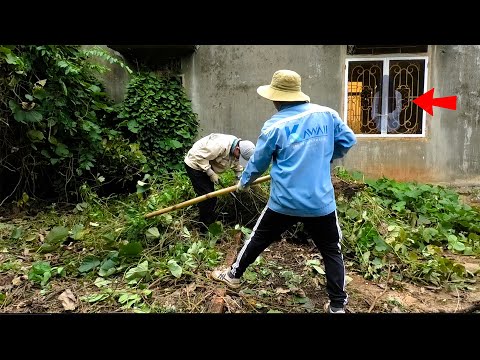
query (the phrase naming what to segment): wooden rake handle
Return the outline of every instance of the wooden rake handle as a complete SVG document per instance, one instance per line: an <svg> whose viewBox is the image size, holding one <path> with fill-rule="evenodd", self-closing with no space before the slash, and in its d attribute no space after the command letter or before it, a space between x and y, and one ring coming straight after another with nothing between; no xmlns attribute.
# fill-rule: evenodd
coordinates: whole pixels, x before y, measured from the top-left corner
<svg viewBox="0 0 480 360"><path fill-rule="evenodd" d="M144 216L144 218L149 218L183 208L206 200L215 197L229 193L235 191L237 188L237 184L232 186L215 191L209 193L186 201L177 204L166 208L149 213ZM258 178L250 185L254 185L267 181L269 181L272 177L269 175Z"/></svg>

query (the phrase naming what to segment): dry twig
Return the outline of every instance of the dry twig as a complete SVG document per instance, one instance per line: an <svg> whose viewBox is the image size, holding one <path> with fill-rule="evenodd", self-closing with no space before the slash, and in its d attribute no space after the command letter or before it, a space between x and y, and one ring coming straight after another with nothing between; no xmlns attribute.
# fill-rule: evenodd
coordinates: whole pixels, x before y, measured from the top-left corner
<svg viewBox="0 0 480 360"><path fill-rule="evenodd" d="M379 298L384 295L388 288L388 282L390 278L390 265L388 268L388 273L385 285L385 289L382 292L382 293L375 297L374 301L372 303L369 308L368 313L372 313L371 312L375 306L376 303Z"/></svg>

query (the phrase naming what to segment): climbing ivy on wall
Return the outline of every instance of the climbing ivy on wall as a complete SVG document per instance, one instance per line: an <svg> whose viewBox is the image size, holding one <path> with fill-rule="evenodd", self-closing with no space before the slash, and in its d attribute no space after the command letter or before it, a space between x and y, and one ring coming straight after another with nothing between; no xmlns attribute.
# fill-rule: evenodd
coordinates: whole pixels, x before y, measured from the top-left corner
<svg viewBox="0 0 480 360"><path fill-rule="evenodd" d="M118 117L122 120L121 126L128 130L130 139L139 143L141 150L147 158L147 165L145 170L153 174L163 174L183 169L183 157L193 143L198 131L198 121L197 114L192 111L191 103L186 94L179 77L167 72L159 74L151 72L140 72L132 77L127 89L127 94Z"/></svg>

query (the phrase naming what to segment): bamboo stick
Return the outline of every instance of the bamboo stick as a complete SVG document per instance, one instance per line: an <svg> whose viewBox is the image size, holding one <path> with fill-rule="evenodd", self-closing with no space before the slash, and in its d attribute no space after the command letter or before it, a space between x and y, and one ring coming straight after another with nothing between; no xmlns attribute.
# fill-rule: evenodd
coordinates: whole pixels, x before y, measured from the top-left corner
<svg viewBox="0 0 480 360"><path fill-rule="evenodd" d="M144 218L149 218L183 208L206 200L215 197L229 193L235 191L237 188L237 184L229 187L214 191L209 193L177 204L169 207L152 212L145 215ZM269 175L258 178L250 185L253 185L268 181L272 178Z"/></svg>

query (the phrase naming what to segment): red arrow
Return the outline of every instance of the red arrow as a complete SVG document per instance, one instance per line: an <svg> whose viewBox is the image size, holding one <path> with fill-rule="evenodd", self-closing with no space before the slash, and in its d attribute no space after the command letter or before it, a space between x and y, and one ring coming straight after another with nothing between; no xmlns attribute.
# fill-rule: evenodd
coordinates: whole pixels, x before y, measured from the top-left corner
<svg viewBox="0 0 480 360"><path fill-rule="evenodd" d="M433 88L417 98L412 101L428 113L433 116L433 106L445 108L453 110L456 110L456 104L457 96L452 96L437 98L433 98L434 88Z"/></svg>

